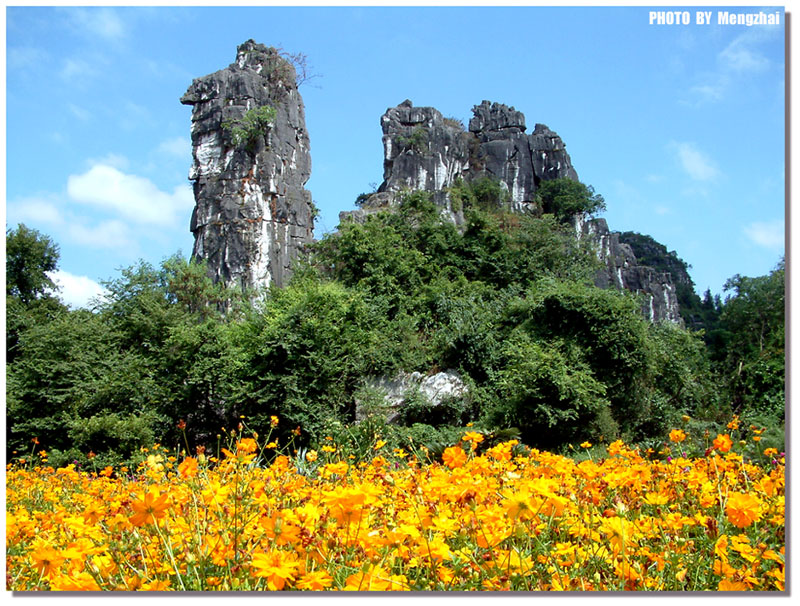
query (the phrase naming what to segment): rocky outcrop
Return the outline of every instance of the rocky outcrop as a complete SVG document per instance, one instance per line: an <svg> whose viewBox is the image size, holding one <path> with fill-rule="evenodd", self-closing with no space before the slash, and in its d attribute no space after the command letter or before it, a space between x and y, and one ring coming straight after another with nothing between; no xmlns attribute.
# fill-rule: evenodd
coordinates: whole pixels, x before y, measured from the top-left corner
<svg viewBox="0 0 800 606"><path fill-rule="evenodd" d="M313 237L313 206L310 193L304 187L310 176L311 167L309 137L306 130L303 101L297 89L295 68L275 50L249 40L237 48L236 60L227 68L194 80L180 102L192 106L192 127L193 164L189 176L193 182L196 205L191 220L191 229L195 238L193 257L205 260L212 280L246 288L256 288L273 284L282 285L288 278L293 260Z"/></svg>
<svg viewBox="0 0 800 606"><path fill-rule="evenodd" d="M620 241L620 234L609 230L606 220L601 218L590 219L580 216L575 216L576 235L579 239L588 238L593 244L599 259L605 267L596 274L594 282L597 287L624 289L643 295L643 314L653 322L668 321L679 324L683 322L680 315L677 290L670 272L661 272L651 267L639 264L631 246Z"/></svg>
<svg viewBox="0 0 800 606"><path fill-rule="evenodd" d="M459 121L447 118L433 107L415 107L407 100L388 111L381 117L384 151L384 179L377 192L365 199L359 210L341 213L340 220L363 221L368 214L393 207L399 202L399 193L406 191L426 191L431 193L445 220L460 224L464 221L463 210L452 203L448 191L459 179L469 183L486 176L497 180L507 192L510 208L521 213L540 211L536 206L536 190L542 181L560 178L579 179L561 138L546 126L537 123L532 133L526 134L525 115L511 107L487 101L473 107L473 115L467 130ZM639 264L630 246L620 242L620 235L610 231L605 220L575 216L576 236L592 242L604 267L596 276L595 282L599 287L625 289L644 295L644 314L653 321L681 322L675 287L669 273Z"/></svg>
<svg viewBox="0 0 800 606"><path fill-rule="evenodd" d="M471 181L484 177L497 179L508 192L511 208L520 211L534 210L536 187L541 180L563 177L578 179L561 137L543 125L537 124L530 135L526 134L525 116L511 106L485 101L474 107L468 131L460 121L445 117L433 107L414 107L411 101L407 100L388 111L381 117L384 151L384 179L377 192L363 203L359 211L340 214L340 220L361 220L365 215L395 205L399 192L423 190L431 192L444 217L458 224L463 222L463 210L452 205L447 190L459 180Z"/></svg>
<svg viewBox="0 0 800 606"><path fill-rule="evenodd" d="M378 412L384 415L388 423L396 422L403 412L404 407L408 399L413 395L419 394L430 406L435 407L441 405L445 400L464 397L468 392L468 388L456 371L450 370L425 376L418 372L408 373L402 372L392 378L384 377L369 379L366 384L367 389L378 393L384 399L379 411L369 411L362 402L356 402L356 420L361 421L371 413Z"/></svg>
<svg viewBox="0 0 800 606"><path fill-rule="evenodd" d="M480 105L473 107L473 116L469 124L469 130L478 143L473 165L480 170L474 177L489 176L500 180L508 188L512 208L519 211L532 210L535 206L535 192L540 181L561 178L579 179L570 158L560 137L543 124L536 124L533 133L526 135L525 117L521 112L505 105L483 101Z"/></svg>

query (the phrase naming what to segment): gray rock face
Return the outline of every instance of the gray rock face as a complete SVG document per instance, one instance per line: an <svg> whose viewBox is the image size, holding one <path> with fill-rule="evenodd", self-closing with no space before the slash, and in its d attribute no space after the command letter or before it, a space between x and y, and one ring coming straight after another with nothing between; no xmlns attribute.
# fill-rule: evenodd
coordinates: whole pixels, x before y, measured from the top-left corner
<svg viewBox="0 0 800 606"><path fill-rule="evenodd" d="M432 406L437 406L447 399L464 397L468 392L468 388L456 371L450 370L426 376L418 372L408 373L403 372L392 378L384 377L368 379L367 388L380 392L383 396L383 404L381 411L386 417L387 422L391 423L396 421L401 414L406 401L411 394L419 392ZM363 405L357 402L356 415L356 420L361 421L367 416L368 412Z"/></svg>
<svg viewBox="0 0 800 606"><path fill-rule="evenodd" d="M396 194L405 190L422 190L432 192L435 201L442 209L443 217L458 224L464 222L461 210L452 207L446 190L460 179L469 181L488 176L500 181L510 195L512 208L519 211L534 210L536 185L542 180L564 177L578 179L561 138L545 126L537 124L532 134L526 135L525 116L512 107L486 101L474 107L468 130L458 121L444 117L439 111L431 107L415 107L408 99L396 107L388 109L381 119L384 149L384 180L375 195L353 214L343 213L341 219L359 220L366 214L391 206L396 202Z"/></svg>
<svg viewBox="0 0 800 606"><path fill-rule="evenodd" d="M519 212L536 211L535 192L542 181L560 178L579 179L560 136L543 124L536 124L531 134L526 134L525 115L511 107L487 101L473 107L473 116L466 131L459 122L445 118L435 108L415 107L408 99L396 107L388 109L381 119L384 150L384 180L377 192L367 199L359 210L340 213L340 220L363 221L368 214L394 207L399 201L399 193L405 191L426 191L431 193L444 218L459 225L464 221L463 210L453 208L446 190L460 179L468 182L487 176L499 180L509 194L512 209ZM645 294L645 315L653 321L667 320L680 323L676 291L670 275L639 265L630 246L620 242L618 234L610 231L605 220L575 216L576 237L590 239L605 267L595 278L598 287L624 289Z"/></svg>
<svg viewBox="0 0 800 606"><path fill-rule="evenodd" d="M575 216L576 237L581 238L589 238L594 245L598 258L605 266L595 277L594 284L599 287L623 289L644 295L643 314L653 322L668 321L682 325L677 297L677 293L671 273L659 272L650 267L639 265L631 247L627 244L620 242L620 234L609 230L606 220L601 218L587 219L581 216Z"/></svg>
<svg viewBox="0 0 800 606"><path fill-rule="evenodd" d="M193 257L206 260L213 281L249 288L283 284L289 278L292 263L306 244L312 241L313 219L311 194L303 188L310 176L311 166L309 137L305 125L304 104L297 89L295 69L276 50L249 40L237 48L236 60L227 68L194 80L180 102L192 106L192 126L193 164L188 178L194 182L195 207L190 223L195 239ZM274 108L275 113L270 125L261 127L241 141L232 126L243 124L249 111L267 106Z"/></svg>

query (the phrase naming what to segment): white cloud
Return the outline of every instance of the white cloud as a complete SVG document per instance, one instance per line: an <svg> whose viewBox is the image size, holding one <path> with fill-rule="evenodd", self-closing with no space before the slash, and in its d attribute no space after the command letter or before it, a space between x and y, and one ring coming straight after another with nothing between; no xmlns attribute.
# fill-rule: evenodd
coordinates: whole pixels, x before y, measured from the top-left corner
<svg viewBox="0 0 800 606"><path fill-rule="evenodd" d="M704 153L699 150L694 143L688 142L670 142L669 147L674 152L681 167L688 175L692 179L696 181L712 181L716 179L720 173L714 162Z"/></svg>
<svg viewBox="0 0 800 606"><path fill-rule="evenodd" d="M68 178L67 193L72 200L80 204L90 205L118 213L123 217L134 222L155 225L168 225L173 224L195 205L191 186L183 184L175 187L172 193L163 192L148 179L135 175L126 174L114 167L106 164L98 164L82 175L72 175Z"/></svg>
<svg viewBox="0 0 800 606"><path fill-rule="evenodd" d="M93 280L85 276L78 276L62 270L58 270L47 274L55 283L59 289L59 295L64 303L74 308L83 307L87 307L90 299L104 296L106 293L105 289Z"/></svg>
<svg viewBox="0 0 800 606"><path fill-rule="evenodd" d="M714 71L702 75L699 83L689 88L689 100L682 101L692 104L700 104L722 101L734 86L741 83L756 73L765 71L773 66L773 62L764 55L760 50L762 44L775 38L781 31L781 27L771 26L759 26L750 28L735 38L717 54L717 65Z"/></svg>
<svg viewBox="0 0 800 606"><path fill-rule="evenodd" d="M35 223L58 224L64 220L56 202L53 198L32 196L16 200L7 204L7 221L10 223Z"/></svg>
<svg viewBox="0 0 800 606"><path fill-rule="evenodd" d="M80 223L70 223L66 227L70 239L80 245L92 248L119 249L128 250L136 248L136 244L131 236L130 229L126 223L118 220L109 220L90 227Z"/></svg>
<svg viewBox="0 0 800 606"><path fill-rule="evenodd" d="M767 249L778 251L784 249L785 245L785 230L783 221L773 221L769 222L756 222L744 227L744 231L747 237L754 243Z"/></svg>
<svg viewBox="0 0 800 606"><path fill-rule="evenodd" d="M158 153L170 156L174 156L180 158L191 158L191 142L188 138L182 137L176 137L165 140L160 143L156 150Z"/></svg>
<svg viewBox="0 0 800 606"><path fill-rule="evenodd" d="M127 169L130 163L127 157L120 154L116 154L111 152L101 158L91 159L88 160L88 165L91 167L98 165L106 165L121 171Z"/></svg>
<svg viewBox="0 0 800 606"><path fill-rule="evenodd" d="M125 24L118 14L114 9L105 7L101 8L91 7L93 8L75 8L67 9L69 13L71 22L74 27L92 37L98 36L108 40L116 40L126 36L126 31Z"/></svg>

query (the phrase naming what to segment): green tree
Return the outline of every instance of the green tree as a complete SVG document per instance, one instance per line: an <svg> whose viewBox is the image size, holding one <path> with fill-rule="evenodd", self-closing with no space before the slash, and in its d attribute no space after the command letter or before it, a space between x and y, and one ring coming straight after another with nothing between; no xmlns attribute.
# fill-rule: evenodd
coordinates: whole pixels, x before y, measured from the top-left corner
<svg viewBox="0 0 800 606"><path fill-rule="evenodd" d="M733 409L738 412L747 411L761 412L782 420L785 412L785 264L782 258L776 268L766 276L752 278L736 275L726 282L724 291L732 293L726 298L722 308L721 325L727 336L727 355L722 365L722 371L729 387Z"/></svg>
<svg viewBox="0 0 800 606"><path fill-rule="evenodd" d="M537 204L543 213L552 214L560 221L570 221L573 216L581 214L593 214L605 210L605 202L603 197L595 192L592 186L588 186L578 181L566 178L560 178L542 181L538 185L536 192Z"/></svg>
<svg viewBox="0 0 800 606"><path fill-rule="evenodd" d="M272 289L262 305L251 312L245 320L235 325L232 337L237 349L235 413L246 415L252 427L264 432L269 426L270 415L275 415L282 419L281 428L284 439L291 437L288 431L300 426L305 436L319 437L329 421L352 421L354 417L353 394L365 376L381 375L388 370L387 365L375 351L382 338L376 327L380 328L380 320L374 317L361 292L305 275L282 289Z"/></svg>
<svg viewBox="0 0 800 606"><path fill-rule="evenodd" d="M28 304L51 293L56 290L56 285L48 274L56 270L60 256L59 248L50 237L27 227L23 224L19 224L16 230L7 230L6 255L6 282L7 296L17 297L23 304Z"/></svg>
<svg viewBox="0 0 800 606"><path fill-rule="evenodd" d="M57 288L50 275L57 270L60 255L58 247L50 237L27 227L23 224L19 224L16 230L7 230L6 255L6 340L7 362L12 363L17 354L19 336L26 328L48 320L66 309L54 294Z"/></svg>

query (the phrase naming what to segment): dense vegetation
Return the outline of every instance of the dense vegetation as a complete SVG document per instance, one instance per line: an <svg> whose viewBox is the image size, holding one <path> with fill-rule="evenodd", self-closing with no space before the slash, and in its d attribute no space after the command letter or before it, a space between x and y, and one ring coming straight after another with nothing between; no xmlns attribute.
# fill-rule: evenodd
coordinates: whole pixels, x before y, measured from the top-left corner
<svg viewBox="0 0 800 606"><path fill-rule="evenodd" d="M714 341L706 342L702 331L646 322L634 295L592 286L597 260L573 235L564 213L598 211L604 202L589 188L563 190L551 185L544 215L508 213L492 183L461 184L452 197L461 201L466 223L459 227L440 220L438 209L424 193L409 194L395 211L370 214L364 223L344 222L338 232L317 243L288 286L255 298L211 284L202 265L175 256L156 268L141 262L105 284L108 293L89 310L71 310L58 301L48 274L57 267L58 248L48 237L22 226L7 232L7 446L10 459L29 452L34 437L55 465L95 458L94 465L118 464L141 457L138 450L157 441L173 446L217 448L223 428L234 429L243 415L252 429L266 435L273 415L281 418L278 443L315 448L329 435L358 449L379 434L391 444L424 443L434 456L458 439L467 424L489 436L513 428L521 441L531 447L557 449L586 440L607 444L619 438L652 447L686 414L701 432L737 414L767 430L762 443L782 449L784 409L784 264L765 277L730 279L725 301L707 296L715 318ZM378 412L355 424L356 412L382 399L366 388L365 378L417 371L426 374L445 369L457 370L469 387L468 395L433 408L422 399L410 402L399 425L387 425Z"/></svg>

